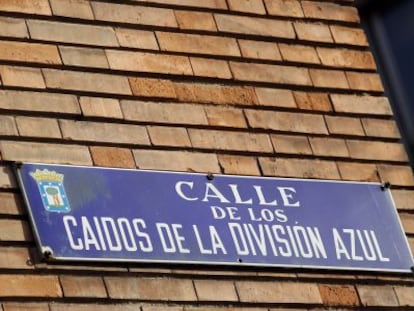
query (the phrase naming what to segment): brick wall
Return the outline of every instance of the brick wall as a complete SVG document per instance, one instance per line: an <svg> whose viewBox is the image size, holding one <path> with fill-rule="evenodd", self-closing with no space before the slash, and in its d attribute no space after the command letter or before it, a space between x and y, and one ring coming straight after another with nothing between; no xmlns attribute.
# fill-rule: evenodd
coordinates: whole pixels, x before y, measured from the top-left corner
<svg viewBox="0 0 414 311"><path fill-rule="evenodd" d="M414 282L412 276L275 269L248 269L120 264L47 264L38 258L25 207L10 164L16 161L25 161L115 167L359 181L389 181L410 245L414 249L414 179L387 99L352 0L329 1L269 0L129 0L122 1L85 0L0 0L0 307L5 311L28 310L45 311L96 310L186 311L257 310L407 310L414 307Z"/></svg>

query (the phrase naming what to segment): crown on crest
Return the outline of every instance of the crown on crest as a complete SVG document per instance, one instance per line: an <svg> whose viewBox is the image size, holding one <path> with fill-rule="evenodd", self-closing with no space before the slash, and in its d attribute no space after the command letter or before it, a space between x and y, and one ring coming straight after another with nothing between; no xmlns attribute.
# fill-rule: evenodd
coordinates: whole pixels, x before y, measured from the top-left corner
<svg viewBox="0 0 414 311"><path fill-rule="evenodd" d="M50 171L46 169L42 170L36 169L36 171L35 172L31 172L30 174L37 182L48 181L52 181L62 183L63 181L64 175L62 174L57 173L54 171Z"/></svg>

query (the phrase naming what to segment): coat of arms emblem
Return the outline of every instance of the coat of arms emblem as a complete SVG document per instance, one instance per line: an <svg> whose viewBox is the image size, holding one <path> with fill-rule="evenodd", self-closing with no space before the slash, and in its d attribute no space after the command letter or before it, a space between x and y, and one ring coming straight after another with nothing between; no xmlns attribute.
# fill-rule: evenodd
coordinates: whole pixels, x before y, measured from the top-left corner
<svg viewBox="0 0 414 311"><path fill-rule="evenodd" d="M29 174L36 180L40 194L42 199L43 205L46 210L50 212L66 213L70 212L70 207L69 203L64 187L63 183L64 175L54 171L50 171L46 169L42 170L36 169L36 171Z"/></svg>

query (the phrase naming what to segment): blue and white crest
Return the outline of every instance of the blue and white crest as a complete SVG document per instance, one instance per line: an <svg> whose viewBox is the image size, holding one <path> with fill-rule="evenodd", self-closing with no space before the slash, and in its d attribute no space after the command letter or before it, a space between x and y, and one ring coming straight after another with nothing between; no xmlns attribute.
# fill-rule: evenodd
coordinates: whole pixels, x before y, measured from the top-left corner
<svg viewBox="0 0 414 311"><path fill-rule="evenodd" d="M42 170L36 169L36 171L29 174L36 180L40 194L42 199L43 205L46 210L50 212L67 213L71 211L68 199L65 191L63 183L64 175L46 169Z"/></svg>

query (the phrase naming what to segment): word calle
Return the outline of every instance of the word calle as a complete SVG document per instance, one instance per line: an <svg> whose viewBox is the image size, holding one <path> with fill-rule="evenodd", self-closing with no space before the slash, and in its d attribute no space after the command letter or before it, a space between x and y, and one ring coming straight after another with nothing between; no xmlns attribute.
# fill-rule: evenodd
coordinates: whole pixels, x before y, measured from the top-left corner
<svg viewBox="0 0 414 311"><path fill-rule="evenodd" d="M219 188L215 184L208 182L201 184L196 184L192 181L178 181L175 185L175 190L179 197L186 201L195 201L231 204L251 205L270 206L279 206L281 200L283 207L300 207L300 203L296 197L296 189L292 187L275 187L271 193L265 192L262 186L258 185L252 185L254 195L243 197L238 184L228 184ZM194 193L200 193L200 192L204 194L202 196L198 196Z"/></svg>

